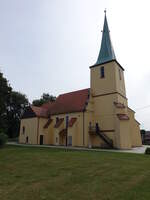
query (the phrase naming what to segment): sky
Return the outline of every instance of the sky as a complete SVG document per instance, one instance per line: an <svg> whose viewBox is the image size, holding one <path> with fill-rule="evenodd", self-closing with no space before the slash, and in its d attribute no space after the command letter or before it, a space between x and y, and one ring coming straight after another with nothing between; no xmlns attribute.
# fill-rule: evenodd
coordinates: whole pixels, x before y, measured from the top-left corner
<svg viewBox="0 0 150 200"><path fill-rule="evenodd" d="M150 0L126 0L122 1L118 0L30 0L0 0L0 69L11 85L15 90L26 94L31 103L33 99L40 98L43 92L58 96L59 94L90 87L90 71L88 67L96 63L100 47L104 17L104 9L107 8L107 18L113 45L118 62L122 65L125 70L125 82L129 107L136 111L136 118L141 124L141 128L150 130L150 54L150 27L149 23L150 15Z"/></svg>

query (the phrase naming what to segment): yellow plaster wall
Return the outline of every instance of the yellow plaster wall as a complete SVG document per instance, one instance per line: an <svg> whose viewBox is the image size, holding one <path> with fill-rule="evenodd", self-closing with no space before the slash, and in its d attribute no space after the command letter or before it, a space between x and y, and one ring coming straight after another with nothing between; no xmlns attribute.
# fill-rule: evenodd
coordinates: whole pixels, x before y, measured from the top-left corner
<svg viewBox="0 0 150 200"><path fill-rule="evenodd" d="M37 144L37 139L38 123L38 118L30 118L26 119L21 119L20 130L19 139L19 143L26 143L26 137L28 137L28 143L31 144ZM23 135L23 125L25 128L25 132Z"/></svg>
<svg viewBox="0 0 150 200"><path fill-rule="evenodd" d="M96 122L99 123L100 128L104 130L110 130L114 129L114 122L115 110L114 103L113 103L116 98L116 97L115 93L114 95L109 95L96 97L92 98L94 99L94 125Z"/></svg>
<svg viewBox="0 0 150 200"><path fill-rule="evenodd" d="M92 95L99 95L109 93L118 92L122 94L124 96L126 96L125 86L124 77L124 73L123 71L115 61L114 61L112 62L111 62L104 64L91 68L91 85ZM102 66L103 68L104 66L105 76L104 78L101 78L100 69ZM120 80L119 70L121 74L121 78Z"/></svg>
<svg viewBox="0 0 150 200"><path fill-rule="evenodd" d="M114 67L115 71L115 75L116 87L116 91L120 93L124 96L126 96L125 82L124 79L124 72L119 66L116 62L113 62L112 64ZM120 71L121 76L121 80L120 77L119 72Z"/></svg>
<svg viewBox="0 0 150 200"><path fill-rule="evenodd" d="M59 131L60 130L56 129L54 131L54 142L53 140L54 144L55 145L60 145ZM57 137L57 141L56 139Z"/></svg>
<svg viewBox="0 0 150 200"><path fill-rule="evenodd" d="M130 149L132 145L131 139L132 141L133 139L136 144L138 140L135 136L131 138L130 128L132 124L132 128L137 129L137 125L134 123L131 123L129 120L124 120L120 121L117 117L116 115L119 114L128 114L128 110L127 108L128 104L126 96L125 84L124 79L124 73L123 71L116 62L111 62L102 65L91 68L91 90L93 98L94 116L93 124L97 123L98 122L101 129L104 130L115 130L115 132L105 132L106 135L113 140L114 147L119 148L126 149ZM116 102L124 104L126 108L122 109L118 108L115 107L114 102ZM105 73L105 77L103 78L100 77L100 69L103 65L104 67ZM96 146L99 141L93 137L93 142ZM111 94L111 93L115 93L116 94ZM121 73L121 77L120 79L120 75ZM107 94L109 95L104 95Z"/></svg>
<svg viewBox="0 0 150 200"><path fill-rule="evenodd" d="M59 132L63 129L65 128L66 124L66 116L68 116L70 120L72 117L76 117L77 119L77 120L73 126L73 127L68 128L68 135L72 136L72 146L83 146L83 114L82 112L78 112L76 113L72 113L60 114L51 116L51 117L55 123L56 121L56 117L60 118L64 118L64 120L60 127L56 128L54 128L54 144L56 144L56 137L60 138L59 137Z"/></svg>
<svg viewBox="0 0 150 200"><path fill-rule="evenodd" d="M91 123L93 125L95 121L94 108L94 100L92 96L90 95L88 102L88 105L86 106L86 110L82 115L82 117L84 122L83 126L84 124L84 145L85 147L89 147L91 146L91 142L89 132L89 124ZM81 121L81 127L82 125L82 119Z"/></svg>
<svg viewBox="0 0 150 200"><path fill-rule="evenodd" d="M43 143L44 144L53 144L53 134L54 136L53 130L53 126L54 122L52 120L52 123L47 127L49 128L44 129L44 125L47 123L48 119L46 118L39 118L39 131L38 140L38 144L40 144L40 135L43 135L44 136Z"/></svg>
<svg viewBox="0 0 150 200"><path fill-rule="evenodd" d="M77 120L72 127L68 127L68 136L72 136L72 146L78 146L78 141L77 143L78 138L77 125Z"/></svg>
<svg viewBox="0 0 150 200"><path fill-rule="evenodd" d="M129 120L119 120L116 116L116 131L115 135L116 139L116 148L123 149L131 149L132 145L131 141L130 126Z"/></svg>
<svg viewBox="0 0 150 200"><path fill-rule="evenodd" d="M115 76L114 65L112 61L111 63L109 63L102 65L91 68L91 76L90 81L91 79L91 85L92 95L98 95L107 93L114 92L115 88ZM105 77L104 78L100 78L100 69L103 65L105 73Z"/></svg>
<svg viewBox="0 0 150 200"><path fill-rule="evenodd" d="M101 147L105 145L105 142L97 135L92 135L88 136L90 137L90 144L89 148L90 146L93 147Z"/></svg>
<svg viewBox="0 0 150 200"><path fill-rule="evenodd" d="M140 129L138 122L135 120L134 115L134 111L133 111L129 108L128 107L128 112L130 119L130 131L132 143L132 147L142 146L142 142L141 138Z"/></svg>

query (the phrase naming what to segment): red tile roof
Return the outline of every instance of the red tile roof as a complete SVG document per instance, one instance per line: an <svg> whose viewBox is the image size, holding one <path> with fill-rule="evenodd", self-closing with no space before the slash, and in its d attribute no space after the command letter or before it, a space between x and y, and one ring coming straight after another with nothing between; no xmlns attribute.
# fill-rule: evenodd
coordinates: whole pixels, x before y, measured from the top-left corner
<svg viewBox="0 0 150 200"><path fill-rule="evenodd" d="M54 127L54 128L58 128L62 123L64 120L64 118L60 118L60 120L59 118Z"/></svg>
<svg viewBox="0 0 150 200"><path fill-rule="evenodd" d="M37 117L42 117L47 118L48 116L48 110L45 108L35 106L31 106L32 111L35 113Z"/></svg>
<svg viewBox="0 0 150 200"><path fill-rule="evenodd" d="M63 94L58 96L58 97L53 105L49 109L49 113L53 115L58 114L68 113L75 112L80 112L84 110L86 106L88 99L89 93L89 89L82 89L84 90L80 90L68 93Z"/></svg>
<svg viewBox="0 0 150 200"><path fill-rule="evenodd" d="M71 127L73 126L77 119L78 118L71 118L69 121L69 122L68 126Z"/></svg>
<svg viewBox="0 0 150 200"><path fill-rule="evenodd" d="M85 108L88 102L89 94L89 89L82 89L84 90L80 90L68 93L62 94L57 97L56 101L52 102L49 102L44 104L40 107L34 106L29 106L30 109L30 114L35 114L34 118L35 117L43 117L48 118L50 114L51 115L54 115L67 113L76 112L82 112ZM29 117L29 112L27 113L26 114L26 118Z"/></svg>
<svg viewBox="0 0 150 200"><path fill-rule="evenodd" d="M46 103L45 103L41 106L42 108L49 109L53 106L55 102L48 102Z"/></svg>
<svg viewBox="0 0 150 200"><path fill-rule="evenodd" d="M124 114L117 114L117 115L120 121L121 120L129 120L129 119L128 115Z"/></svg>

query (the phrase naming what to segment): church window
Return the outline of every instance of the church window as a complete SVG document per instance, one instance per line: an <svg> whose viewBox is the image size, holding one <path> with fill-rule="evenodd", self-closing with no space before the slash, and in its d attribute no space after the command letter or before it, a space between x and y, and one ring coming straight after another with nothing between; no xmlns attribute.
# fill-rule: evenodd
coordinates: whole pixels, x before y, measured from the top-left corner
<svg viewBox="0 0 150 200"><path fill-rule="evenodd" d="M100 70L100 77L103 78L105 77L104 71L104 67L101 67Z"/></svg>

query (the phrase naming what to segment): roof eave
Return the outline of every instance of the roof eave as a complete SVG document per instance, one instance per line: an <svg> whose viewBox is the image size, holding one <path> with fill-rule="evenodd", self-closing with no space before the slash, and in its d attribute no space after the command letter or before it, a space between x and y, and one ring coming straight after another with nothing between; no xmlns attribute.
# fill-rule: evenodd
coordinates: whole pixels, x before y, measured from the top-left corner
<svg viewBox="0 0 150 200"><path fill-rule="evenodd" d="M88 68L92 68L102 65L112 62L116 62L120 68L124 71L124 69L116 59L115 59L108 61L98 64L93 65Z"/></svg>
<svg viewBox="0 0 150 200"><path fill-rule="evenodd" d="M86 110L84 109L81 110L75 111L64 112L52 113L51 112L51 116L59 115L62 114L66 114L75 113L79 113L80 111L80 113Z"/></svg>

